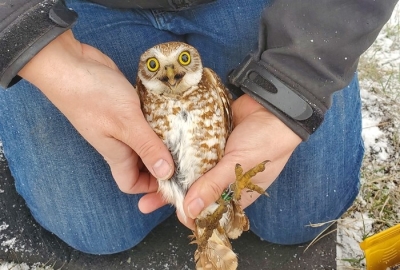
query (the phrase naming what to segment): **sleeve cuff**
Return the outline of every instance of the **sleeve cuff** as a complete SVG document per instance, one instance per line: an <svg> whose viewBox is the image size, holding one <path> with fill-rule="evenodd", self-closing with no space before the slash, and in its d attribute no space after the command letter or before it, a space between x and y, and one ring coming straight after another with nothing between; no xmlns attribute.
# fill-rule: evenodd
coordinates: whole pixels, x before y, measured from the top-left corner
<svg viewBox="0 0 400 270"><path fill-rule="evenodd" d="M9 87L20 79L18 73L25 65L32 58L44 47L58 36L72 27L78 17L76 13L66 7L64 1L55 1L50 0L42 1L34 5L24 12L10 23L7 28L0 32L0 59L2 60L0 64L0 86L4 88Z"/></svg>
<svg viewBox="0 0 400 270"><path fill-rule="evenodd" d="M309 136L318 128L323 121L324 117L324 113L315 103L311 102L294 90L286 85L267 70L266 66L260 61L256 61L250 53L236 69L231 72L228 78L230 83L236 88L236 95L238 95L238 89L239 89L250 96L275 115L297 134L304 141L308 140Z"/></svg>

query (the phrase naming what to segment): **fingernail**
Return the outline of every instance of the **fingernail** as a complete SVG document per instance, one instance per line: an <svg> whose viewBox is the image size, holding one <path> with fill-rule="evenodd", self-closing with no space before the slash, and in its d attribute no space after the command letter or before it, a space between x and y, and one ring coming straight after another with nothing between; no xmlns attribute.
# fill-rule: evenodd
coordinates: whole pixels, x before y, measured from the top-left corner
<svg viewBox="0 0 400 270"><path fill-rule="evenodd" d="M197 218L197 217L203 209L204 207L204 203L202 199L198 198L195 199L189 203L188 208L188 213L189 217L193 219Z"/></svg>
<svg viewBox="0 0 400 270"><path fill-rule="evenodd" d="M164 159L160 159L154 164L153 169L154 172L156 177L160 180L164 180L168 178L170 175L171 171L171 167Z"/></svg>

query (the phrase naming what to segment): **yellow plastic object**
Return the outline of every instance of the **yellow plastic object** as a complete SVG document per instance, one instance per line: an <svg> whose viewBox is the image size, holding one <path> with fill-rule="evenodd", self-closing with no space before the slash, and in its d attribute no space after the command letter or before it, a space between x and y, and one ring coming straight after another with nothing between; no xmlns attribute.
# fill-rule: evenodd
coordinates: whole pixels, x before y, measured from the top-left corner
<svg viewBox="0 0 400 270"><path fill-rule="evenodd" d="M379 233L365 239L360 245L361 249L365 252L367 270L384 270L388 267L394 266L400 263L400 224L397 225Z"/></svg>

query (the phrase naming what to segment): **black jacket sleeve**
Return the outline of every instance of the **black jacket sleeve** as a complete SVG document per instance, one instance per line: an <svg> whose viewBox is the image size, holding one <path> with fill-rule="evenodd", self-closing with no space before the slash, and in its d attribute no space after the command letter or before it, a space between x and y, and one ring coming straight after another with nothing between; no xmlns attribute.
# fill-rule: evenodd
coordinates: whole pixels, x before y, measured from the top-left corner
<svg viewBox="0 0 400 270"><path fill-rule="evenodd" d="M348 85L355 74L360 55L371 45L384 25L390 17L397 0L386 0L382 1L370 0L304 0L300 1L286 0L275 0L263 11L260 30L258 51L252 53L230 74L229 79L232 84L251 96L276 115L283 121L305 141L318 127L322 123L324 115L331 105L332 94Z"/></svg>
<svg viewBox="0 0 400 270"><path fill-rule="evenodd" d="M20 78L16 75L24 65L45 46L56 37L70 28L77 18L77 14L66 7L63 1L51 0L5 0L0 5L0 86L5 88L16 82Z"/></svg>

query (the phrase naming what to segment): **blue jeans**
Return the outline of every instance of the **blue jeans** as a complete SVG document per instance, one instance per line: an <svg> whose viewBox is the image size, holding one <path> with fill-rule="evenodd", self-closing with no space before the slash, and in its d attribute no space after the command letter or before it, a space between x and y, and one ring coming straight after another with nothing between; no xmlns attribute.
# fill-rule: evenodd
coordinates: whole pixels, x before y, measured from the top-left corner
<svg viewBox="0 0 400 270"><path fill-rule="evenodd" d="M151 230L174 212L172 207L166 206L150 214L141 214L137 206L140 195L128 195L119 191L104 160L76 131L62 114L44 97L40 91L24 80L9 89L0 91L0 138L18 191L25 200L34 217L43 227L52 232L73 247L84 252L98 254L116 253L131 248L140 242ZM279 177L268 190L270 197L261 197L246 210L251 222L251 230L260 237L270 242L282 244L296 244L312 240L323 228L311 228L306 225L337 219L351 205L359 190L359 171L363 153L361 134L361 120L358 82L355 78L347 88L335 94L332 108L328 112L323 124L308 141L301 144L294 153ZM269 3L259 0L220 0L211 4L177 12L168 12L145 10L112 10L86 1L68 0L67 5L77 11L80 17L73 31L77 39L98 48L111 57L130 81L135 84L139 55L148 48L158 43L174 40L184 41L198 48L205 66L212 68L224 79L229 71L257 44L258 25L261 11Z"/></svg>

